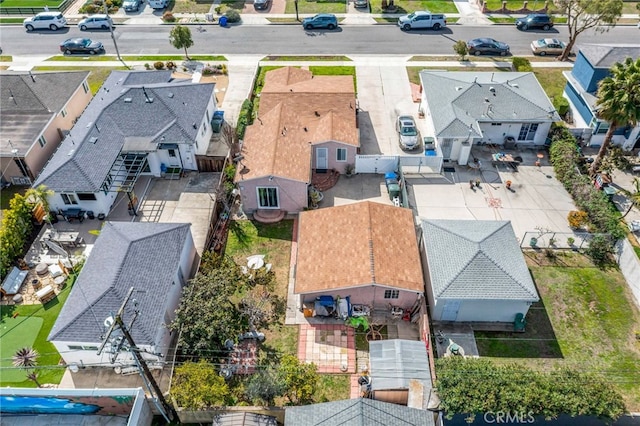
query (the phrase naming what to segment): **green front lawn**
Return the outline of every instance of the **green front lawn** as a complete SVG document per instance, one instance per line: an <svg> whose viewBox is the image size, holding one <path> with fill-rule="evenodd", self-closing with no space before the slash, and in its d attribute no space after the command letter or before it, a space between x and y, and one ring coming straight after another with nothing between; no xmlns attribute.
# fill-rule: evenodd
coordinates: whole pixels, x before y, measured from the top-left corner
<svg viewBox="0 0 640 426"><path fill-rule="evenodd" d="M333 13L346 13L347 9L346 0L298 0L298 10L299 14ZM294 0L287 0L285 10L285 14L295 14L295 4Z"/></svg>
<svg viewBox="0 0 640 426"><path fill-rule="evenodd" d="M170 11L173 13L200 13L204 14L209 12L211 6L211 2L198 2L191 0L171 0L166 10L166 11Z"/></svg>
<svg viewBox="0 0 640 426"><path fill-rule="evenodd" d="M357 92L357 86L356 71L355 67L351 66L309 66L309 70L315 75L349 75L353 76L354 88Z"/></svg>
<svg viewBox="0 0 640 426"><path fill-rule="evenodd" d="M527 317L526 333L477 333L477 344L481 356L490 357L499 362L522 362L533 368L548 370L557 367L565 366L605 374L623 395L630 411L637 411L640 406L640 314L623 276L618 270L610 269L605 271L595 268L586 257L576 253L559 253L557 262L553 263L527 252L527 259L542 301L532 306Z"/></svg>
<svg viewBox="0 0 640 426"><path fill-rule="evenodd" d="M41 384L50 383L59 384L65 370L59 365L61 358L54 345L46 340L56 320L61 309L69 294L74 277L70 277L65 287L58 296L43 306L39 304L29 305L10 306L6 305L0 306L0 322L2 326L0 337L2 342L0 354L3 360L2 367L11 367L11 356L19 349L30 344L23 337L35 333L29 327L40 326L32 346L39 354L37 361L39 367L37 368L38 380ZM0 378L0 386L25 387L36 387L35 383L26 378L26 373L17 376L13 373L9 375L2 374ZM10 319L15 313L19 314L16 319L34 317L40 320L23 322ZM25 380L20 380L21 376Z"/></svg>
<svg viewBox="0 0 640 426"><path fill-rule="evenodd" d="M395 0L394 4L398 9L395 13L409 13L421 10L427 10L436 13L459 13L453 1L449 0ZM371 3L371 13L377 14L386 12L382 10L382 4L381 0L377 0Z"/></svg>
<svg viewBox="0 0 640 426"><path fill-rule="evenodd" d="M567 69L553 68L534 68L534 73L540 84L552 103L556 97L561 97L566 84L566 80L562 73L562 72L570 69L571 63L567 63Z"/></svg>
<svg viewBox="0 0 640 426"><path fill-rule="evenodd" d="M56 62L75 61L79 60L97 62L104 61L118 61L118 57L113 55L97 56L73 56L58 55L48 58L46 61ZM185 56L179 55L124 55L120 57L126 62L131 61L181 61L185 60ZM202 61L227 61L226 57L218 55L190 55L190 59Z"/></svg>
<svg viewBox="0 0 640 426"><path fill-rule="evenodd" d="M521 9L525 3L521 0L506 0L506 6L507 10L511 11L515 11ZM544 9L545 1L541 0L529 0L528 3L528 9L534 11ZM502 8L503 0L486 0L486 5L489 10L497 10ZM553 2L549 2L549 11L553 12L555 9Z"/></svg>
<svg viewBox="0 0 640 426"><path fill-rule="evenodd" d="M48 6L51 9L57 8L62 2L58 2L46 0L3 0L1 4L0 8L21 7L26 8L44 8L44 6Z"/></svg>
<svg viewBox="0 0 640 426"><path fill-rule="evenodd" d="M315 62L331 61L340 62L351 62L351 59L345 56L278 56L273 55L264 57L261 61L288 61L292 62L296 61Z"/></svg>
<svg viewBox="0 0 640 426"><path fill-rule="evenodd" d="M0 18L0 24L22 24L24 20L24 18Z"/></svg>

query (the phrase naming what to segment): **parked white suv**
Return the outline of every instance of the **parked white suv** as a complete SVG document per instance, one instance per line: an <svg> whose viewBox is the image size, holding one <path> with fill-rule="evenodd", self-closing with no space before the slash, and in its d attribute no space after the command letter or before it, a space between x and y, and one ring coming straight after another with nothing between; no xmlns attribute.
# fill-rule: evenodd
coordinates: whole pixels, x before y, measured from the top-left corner
<svg viewBox="0 0 640 426"><path fill-rule="evenodd" d="M30 18L26 18L23 22L23 26L29 31L32 31L36 29L49 29L54 31L66 27L67 22L62 13L58 12L42 12Z"/></svg>
<svg viewBox="0 0 640 426"><path fill-rule="evenodd" d="M431 29L438 30L446 26L446 19L444 14L434 14L428 11L416 11L416 12L406 15L401 16L398 20L398 25L402 30L408 31L414 29Z"/></svg>

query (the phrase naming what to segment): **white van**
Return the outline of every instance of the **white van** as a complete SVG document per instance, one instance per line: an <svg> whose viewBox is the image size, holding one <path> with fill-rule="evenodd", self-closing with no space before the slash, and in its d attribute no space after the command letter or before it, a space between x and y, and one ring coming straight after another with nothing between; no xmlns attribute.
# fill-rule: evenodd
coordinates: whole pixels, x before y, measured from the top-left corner
<svg viewBox="0 0 640 426"><path fill-rule="evenodd" d="M417 12L402 16L398 20L398 26L402 29L406 31L414 29L431 29L438 30L446 26L446 19L444 14L433 14L428 11L415 11Z"/></svg>
<svg viewBox="0 0 640 426"><path fill-rule="evenodd" d="M154 9L162 9L166 8L168 4L168 0L148 0L149 6Z"/></svg>
<svg viewBox="0 0 640 426"><path fill-rule="evenodd" d="M56 12L43 12L39 13L33 17L27 18L23 21L23 25L28 31L32 31L36 29L49 29L54 31L65 27L67 23L64 17L61 12L54 11Z"/></svg>

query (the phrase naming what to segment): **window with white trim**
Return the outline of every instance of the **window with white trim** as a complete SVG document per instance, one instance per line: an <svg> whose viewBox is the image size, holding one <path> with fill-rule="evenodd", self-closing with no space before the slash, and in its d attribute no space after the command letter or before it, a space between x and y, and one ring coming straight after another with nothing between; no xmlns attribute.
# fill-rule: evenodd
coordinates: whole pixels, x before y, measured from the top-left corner
<svg viewBox="0 0 640 426"><path fill-rule="evenodd" d="M78 201L75 195L76 194L68 194L62 193L61 196L63 201L65 205L77 205L78 203Z"/></svg>
<svg viewBox="0 0 640 426"><path fill-rule="evenodd" d="M258 204L259 208L279 208L278 195L278 188L274 187L257 187L258 199Z"/></svg>
<svg viewBox="0 0 640 426"><path fill-rule="evenodd" d="M337 153L336 160L339 162L346 162L347 160L347 149L345 148L338 148L336 152Z"/></svg>
<svg viewBox="0 0 640 426"><path fill-rule="evenodd" d="M386 299L398 299L399 297L399 290L385 290L384 297Z"/></svg>
<svg viewBox="0 0 640 426"><path fill-rule="evenodd" d="M40 136L38 139L38 144L39 142L40 147L45 147L45 146L47 143L46 138L44 136Z"/></svg>
<svg viewBox="0 0 640 426"><path fill-rule="evenodd" d="M518 140L524 140L529 141L534 140L534 138L538 128L539 123L523 123L522 125L519 133Z"/></svg>

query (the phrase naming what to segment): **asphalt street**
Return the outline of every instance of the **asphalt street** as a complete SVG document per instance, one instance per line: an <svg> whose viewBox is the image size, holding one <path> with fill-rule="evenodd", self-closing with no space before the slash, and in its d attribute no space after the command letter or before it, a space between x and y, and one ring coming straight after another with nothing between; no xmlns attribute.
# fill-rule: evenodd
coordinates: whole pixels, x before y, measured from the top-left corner
<svg viewBox="0 0 640 426"><path fill-rule="evenodd" d="M566 27L560 26L549 31L533 31L523 32L510 25L476 26L451 26L439 31L430 30L405 32L393 25L349 26L345 25L334 31L317 30L306 31L297 25L239 25L225 28L211 25L201 32L192 26L193 47L188 50L192 54L332 55L338 54L407 55L453 55L452 45L458 40L467 40L479 37L489 37L509 43L513 55L531 55L530 44L532 40L547 37L556 37L567 40ZM59 54L59 44L69 37L87 37L103 42L107 53L114 54L115 50L108 31L92 31L82 32L74 26L56 32L45 30L28 33L20 26L2 26L1 41L4 55L50 55ZM167 25L144 26L136 25L119 25L114 32L121 54L174 54L179 53L169 44L169 33L172 27ZM578 43L638 43L638 31L637 27L615 27L608 32L600 33L590 30L579 36Z"/></svg>

